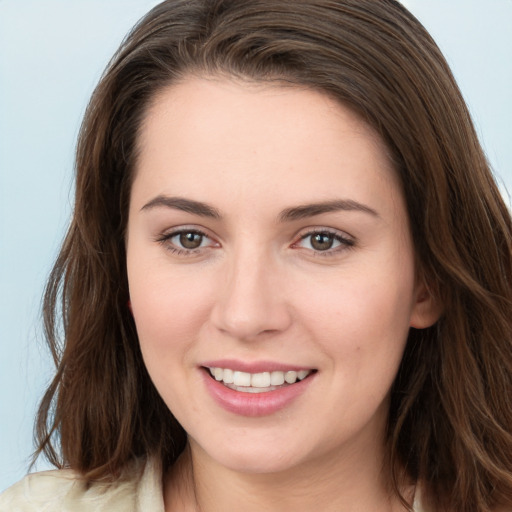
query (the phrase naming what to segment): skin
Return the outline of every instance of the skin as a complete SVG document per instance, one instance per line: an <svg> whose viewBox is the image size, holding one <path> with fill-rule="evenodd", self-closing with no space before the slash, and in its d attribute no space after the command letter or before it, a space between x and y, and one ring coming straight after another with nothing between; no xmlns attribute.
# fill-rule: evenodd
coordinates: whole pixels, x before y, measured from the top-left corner
<svg viewBox="0 0 512 512"><path fill-rule="evenodd" d="M146 366L162 398L189 434L189 446L175 467L167 474L164 483L166 510L279 510L368 511L403 510L395 498L388 495L383 467L384 434L391 386L399 366L410 327L423 328L437 321L438 310L417 275L406 209L400 186L380 137L348 109L319 92L296 87L249 83L221 78L191 77L162 91L150 107L140 133L140 155L132 190L127 235L127 264L132 308ZM247 362L273 361L317 370L303 392L284 408L270 415L247 417L222 409L206 390L202 362L226 358ZM283 213L299 206L343 200L348 208L284 220ZM207 203L219 216L213 217L181 209L161 199L171 197ZM198 249L184 250L179 232L203 232ZM319 250L313 235L319 232L332 248Z"/></svg>

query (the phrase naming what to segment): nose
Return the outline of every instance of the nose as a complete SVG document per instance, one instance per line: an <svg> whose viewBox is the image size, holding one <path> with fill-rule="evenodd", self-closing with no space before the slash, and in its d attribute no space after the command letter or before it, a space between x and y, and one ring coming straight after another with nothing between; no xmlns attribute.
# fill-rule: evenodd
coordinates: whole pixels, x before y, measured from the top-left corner
<svg viewBox="0 0 512 512"><path fill-rule="evenodd" d="M214 326L225 334L240 340L250 340L259 338L263 335L274 334L285 331L290 325L292 321L291 310L287 300L285 290L284 275L278 264L267 255L261 252L257 254L247 252L235 256L225 263L224 271L219 277L221 289L212 311L212 319Z"/></svg>

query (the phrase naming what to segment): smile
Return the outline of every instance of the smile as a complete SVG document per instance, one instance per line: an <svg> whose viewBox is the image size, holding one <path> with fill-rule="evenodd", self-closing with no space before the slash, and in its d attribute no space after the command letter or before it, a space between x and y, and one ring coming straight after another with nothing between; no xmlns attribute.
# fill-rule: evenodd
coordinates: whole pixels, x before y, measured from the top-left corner
<svg viewBox="0 0 512 512"><path fill-rule="evenodd" d="M207 367L211 375L216 381L223 383L227 387L236 391L248 393L261 393L271 391L294 384L298 381L302 381L311 374L314 370L302 370L296 371L292 370L284 371L272 371L256 373L251 373L233 370L228 368L212 367Z"/></svg>
<svg viewBox="0 0 512 512"><path fill-rule="evenodd" d="M316 380L318 369L311 369L287 367L281 364L272 362L263 362L248 364L237 361L212 362L201 366L204 384L208 393L220 407L229 412L240 416L253 417L267 416L285 408L289 407L310 389Z"/></svg>

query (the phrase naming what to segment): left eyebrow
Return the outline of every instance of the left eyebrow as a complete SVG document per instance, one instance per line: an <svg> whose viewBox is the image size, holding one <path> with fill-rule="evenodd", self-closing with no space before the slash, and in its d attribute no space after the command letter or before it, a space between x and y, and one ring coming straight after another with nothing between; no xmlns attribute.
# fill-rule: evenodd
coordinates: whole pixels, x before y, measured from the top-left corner
<svg viewBox="0 0 512 512"><path fill-rule="evenodd" d="M378 218L380 216L377 211L363 204L353 200L346 200L342 199L317 203L308 204L290 208L284 210L279 214L278 218L280 222L290 222L326 213L341 211L359 211Z"/></svg>

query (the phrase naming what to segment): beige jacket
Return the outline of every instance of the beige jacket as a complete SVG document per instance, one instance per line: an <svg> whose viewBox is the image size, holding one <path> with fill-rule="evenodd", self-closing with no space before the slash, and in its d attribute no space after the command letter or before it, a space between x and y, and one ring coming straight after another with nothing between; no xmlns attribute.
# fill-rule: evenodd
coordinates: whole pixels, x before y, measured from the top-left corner
<svg viewBox="0 0 512 512"><path fill-rule="evenodd" d="M54 470L30 474L0 495L0 512L164 512L164 508L162 484L162 473L159 465L156 460L150 460L146 463L140 461L136 462L125 471L123 478L114 483L98 483L88 486L78 478L73 470Z"/></svg>
<svg viewBox="0 0 512 512"><path fill-rule="evenodd" d="M140 461L128 468L120 481L113 484L96 483L88 487L78 478L73 470L56 470L30 474L0 495L0 512L165 512L164 508L162 484L162 472L158 462L150 459L147 463ZM414 512L423 512L419 504L415 503Z"/></svg>

